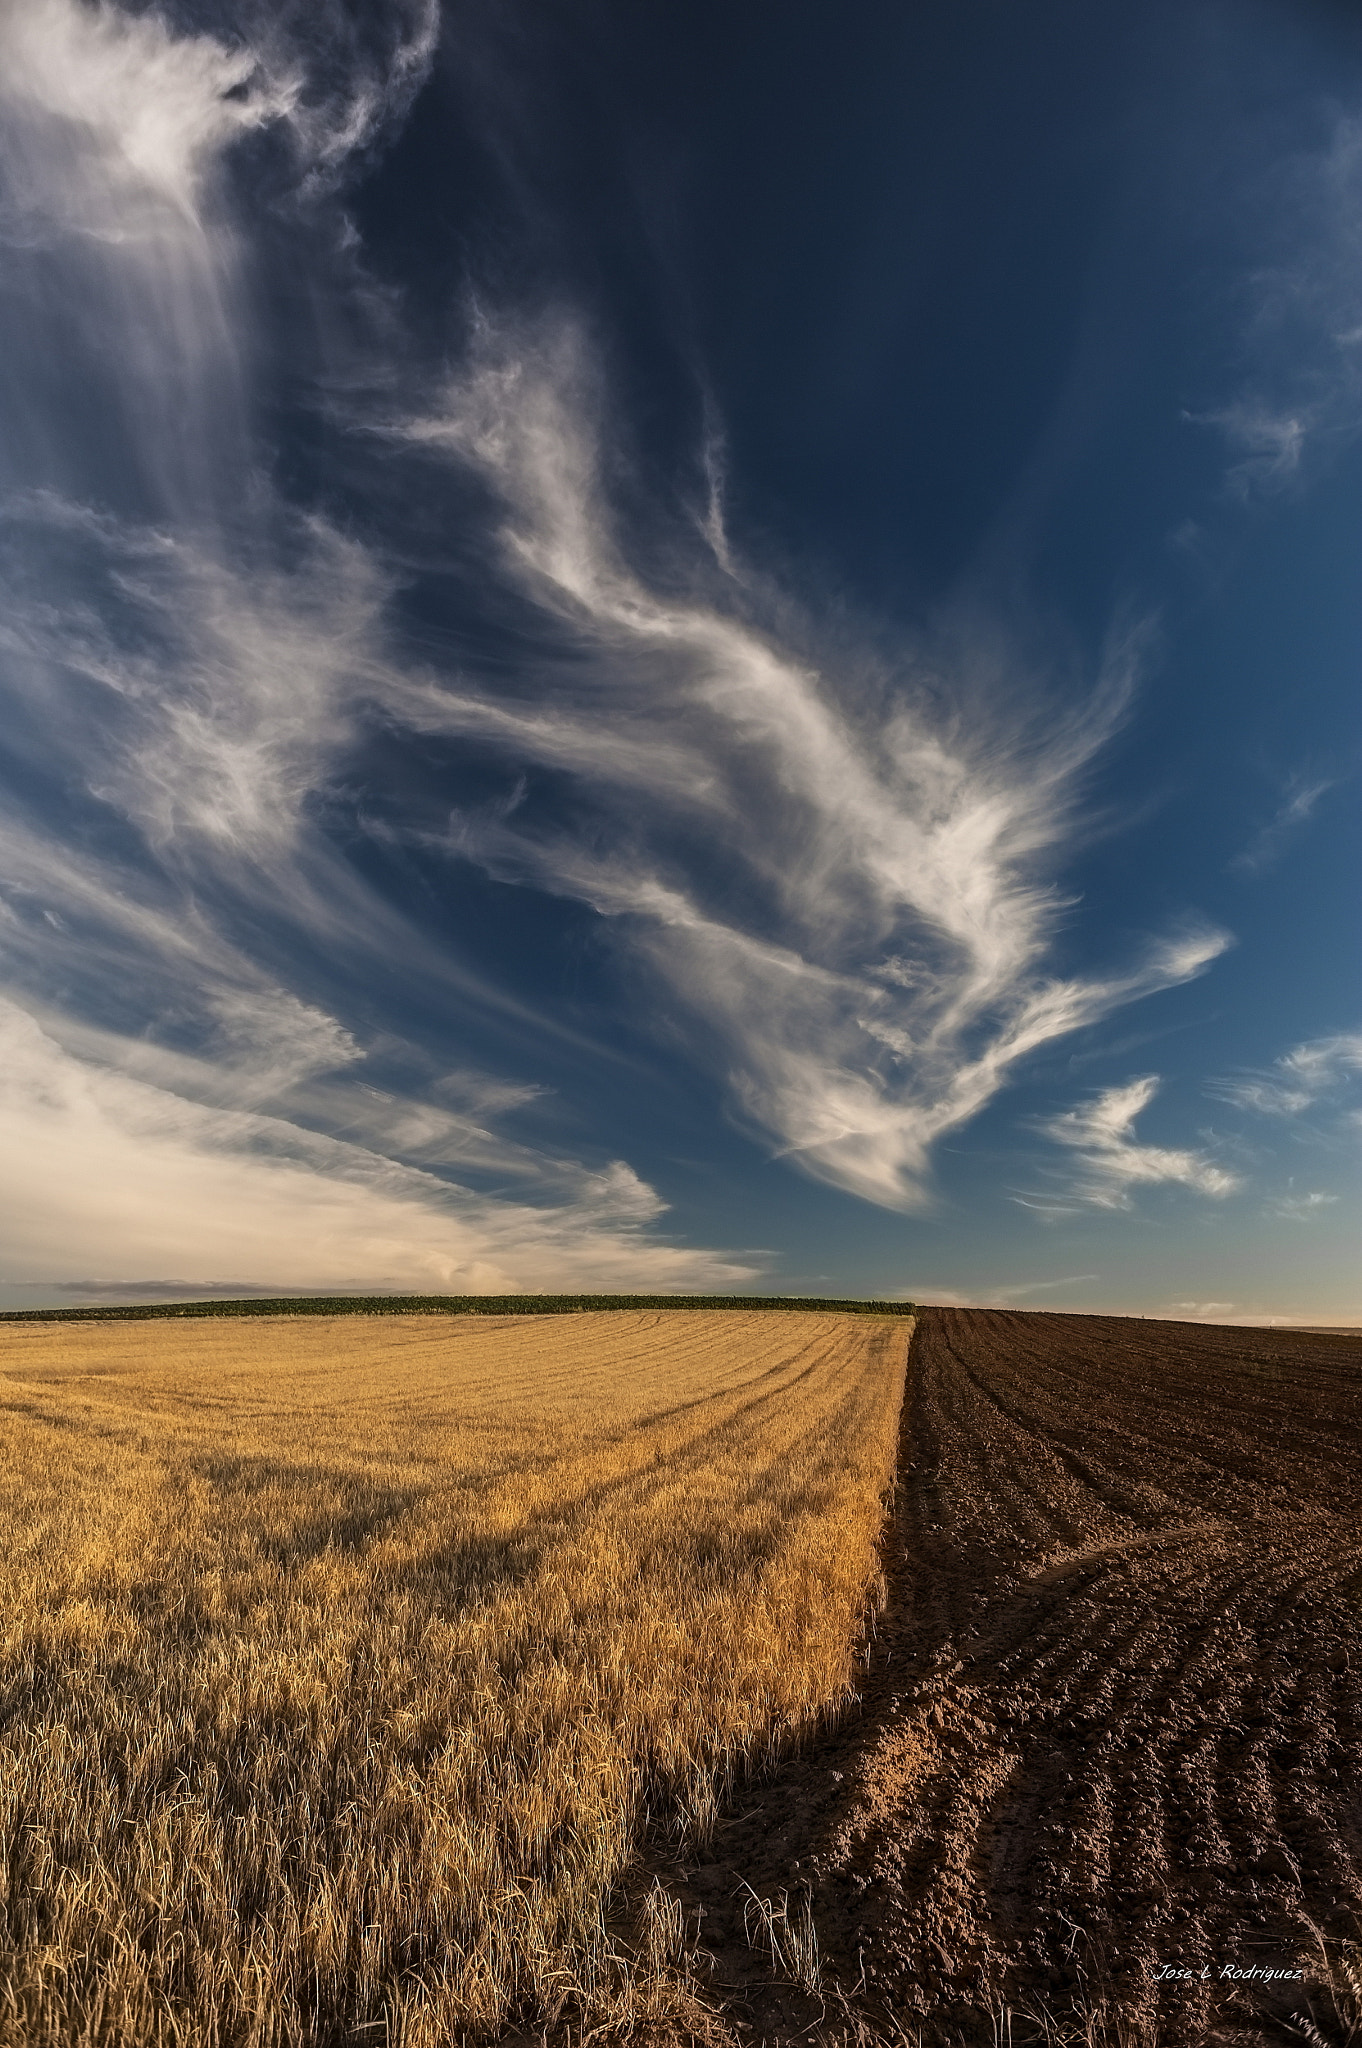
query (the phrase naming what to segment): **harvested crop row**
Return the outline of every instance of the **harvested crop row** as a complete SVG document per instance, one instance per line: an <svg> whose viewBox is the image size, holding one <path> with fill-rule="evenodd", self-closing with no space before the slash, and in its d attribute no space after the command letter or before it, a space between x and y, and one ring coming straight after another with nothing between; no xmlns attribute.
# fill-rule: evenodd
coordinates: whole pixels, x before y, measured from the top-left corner
<svg viewBox="0 0 1362 2048"><path fill-rule="evenodd" d="M414 2048L567 2012L597 2017L666 2010L665 1942L632 1962L606 1922L608 1901L648 1823L703 1838L726 1780L832 1710L848 1689L893 1458L906 1337L903 1325L823 1315L690 1312L464 1321L420 1319L27 1326L4 1332L0 1402L5 1412L0 1664L0 1938L4 1941L0 2042L122 2048L386 2040Z"/></svg>

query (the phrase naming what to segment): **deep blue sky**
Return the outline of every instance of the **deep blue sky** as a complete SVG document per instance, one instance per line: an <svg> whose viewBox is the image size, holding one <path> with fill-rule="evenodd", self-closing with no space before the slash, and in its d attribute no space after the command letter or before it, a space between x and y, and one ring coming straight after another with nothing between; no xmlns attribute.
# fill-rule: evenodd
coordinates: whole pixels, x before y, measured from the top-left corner
<svg viewBox="0 0 1362 2048"><path fill-rule="evenodd" d="M1362 478L1362 24L1352 8L1300 4L776 6L201 0L160 8L30 0L0 16L0 773L1 1295L10 1304L255 1289L761 1288L1236 1317L1362 1320L1362 1020L1357 917Z"/></svg>

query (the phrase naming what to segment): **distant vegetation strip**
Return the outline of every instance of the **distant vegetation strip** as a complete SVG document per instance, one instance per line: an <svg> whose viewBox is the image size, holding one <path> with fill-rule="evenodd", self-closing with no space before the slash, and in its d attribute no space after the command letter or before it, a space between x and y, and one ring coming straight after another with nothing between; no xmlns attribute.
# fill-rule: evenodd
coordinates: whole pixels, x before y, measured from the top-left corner
<svg viewBox="0 0 1362 2048"><path fill-rule="evenodd" d="M905 1301L771 1296L596 1294L558 1295L332 1296L173 1301L151 1304L93 1305L0 1312L0 1323L66 1321L129 1321L172 1317L367 1315L537 1315L609 1310L782 1310L884 1316L912 1316L916 1305Z"/></svg>

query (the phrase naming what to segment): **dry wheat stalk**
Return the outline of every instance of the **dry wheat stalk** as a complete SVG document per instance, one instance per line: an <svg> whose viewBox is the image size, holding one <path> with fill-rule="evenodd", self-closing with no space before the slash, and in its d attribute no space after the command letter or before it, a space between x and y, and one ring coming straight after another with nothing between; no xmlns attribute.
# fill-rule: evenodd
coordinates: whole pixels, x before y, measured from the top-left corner
<svg viewBox="0 0 1362 2048"><path fill-rule="evenodd" d="M704 1833L727 1783L834 1708L849 1688L894 1447L907 1330L858 1317L690 1312L468 1320L409 1318L22 1326L0 1336L0 1595L0 2048L289 2048L354 2039L417 2048L493 2033L509 2020L665 2018L685 1990L666 1941L629 1956L606 1932L606 1904L646 1825Z"/></svg>

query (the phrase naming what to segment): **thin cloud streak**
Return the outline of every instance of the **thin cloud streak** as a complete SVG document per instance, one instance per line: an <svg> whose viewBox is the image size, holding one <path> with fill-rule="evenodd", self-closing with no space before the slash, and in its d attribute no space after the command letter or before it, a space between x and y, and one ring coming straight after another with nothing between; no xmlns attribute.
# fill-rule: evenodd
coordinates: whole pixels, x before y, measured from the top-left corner
<svg viewBox="0 0 1362 2048"><path fill-rule="evenodd" d="M1279 1058L1270 1070L1218 1078L1208 1085L1208 1093L1236 1107L1266 1117L1297 1118L1340 1097L1351 1081L1362 1074L1362 1033L1342 1033L1302 1043Z"/></svg>
<svg viewBox="0 0 1362 2048"><path fill-rule="evenodd" d="M1339 1200L1338 1195L1330 1191L1317 1190L1294 1192L1290 1182L1286 1192L1270 1200L1267 1206L1270 1214L1288 1221L1307 1223L1315 1219Z"/></svg>
<svg viewBox="0 0 1362 2048"><path fill-rule="evenodd" d="M1269 246L1249 279L1250 300L1242 345L1251 367L1243 387L1226 404L1190 418L1221 431L1235 457L1225 474L1228 492L1245 500L1297 486L1315 457L1362 429L1362 117L1348 112L1336 118L1326 147L1274 164L1271 184L1259 198L1259 212L1268 222Z"/></svg>
<svg viewBox="0 0 1362 2048"><path fill-rule="evenodd" d="M981 1290L983 1295L1003 1303L1010 1303L1032 1295L1081 1285L1099 1280L1101 1276L1092 1272L1055 1279L1029 1282L1006 1287Z"/></svg>
<svg viewBox="0 0 1362 2048"><path fill-rule="evenodd" d="M1219 1200L1239 1188L1239 1177L1214 1164L1203 1152L1152 1146L1139 1142L1134 1133L1134 1122L1151 1102L1159 1087L1158 1076L1144 1076L1101 1092L1089 1102L1039 1124L1045 1135L1074 1153L1078 1172L1071 1193L1083 1204L1105 1209L1131 1209L1135 1188L1158 1184L1175 1184Z"/></svg>
<svg viewBox="0 0 1362 2048"><path fill-rule="evenodd" d="M1275 814L1254 835L1248 845L1229 863L1231 870L1250 876L1256 876L1268 870L1278 862L1291 838L1308 823L1322 797L1337 784L1337 778L1308 779L1295 774L1289 780L1285 799Z"/></svg>

